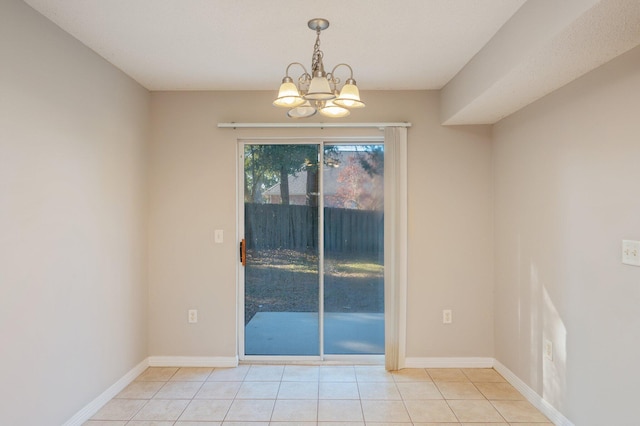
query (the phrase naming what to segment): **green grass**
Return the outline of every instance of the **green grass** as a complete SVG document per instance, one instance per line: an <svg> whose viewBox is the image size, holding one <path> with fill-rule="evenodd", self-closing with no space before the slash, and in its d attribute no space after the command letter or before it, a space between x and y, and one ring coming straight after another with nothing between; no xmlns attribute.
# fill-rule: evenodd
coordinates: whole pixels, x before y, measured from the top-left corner
<svg viewBox="0 0 640 426"><path fill-rule="evenodd" d="M319 285L318 270L318 258L316 254L289 250L262 250L258 252L250 250L247 254L247 266L245 270L245 325L258 311L285 312L315 312L318 308ZM325 258L325 281L324 304L326 312L383 312L383 284L384 266L370 258L360 258L352 256Z"/></svg>
<svg viewBox="0 0 640 426"><path fill-rule="evenodd" d="M357 278L364 278L368 277L373 278L378 278L383 276L384 268L382 264L360 261L356 262L352 261L327 260L325 263L325 269L327 274L348 278L348 277Z"/></svg>

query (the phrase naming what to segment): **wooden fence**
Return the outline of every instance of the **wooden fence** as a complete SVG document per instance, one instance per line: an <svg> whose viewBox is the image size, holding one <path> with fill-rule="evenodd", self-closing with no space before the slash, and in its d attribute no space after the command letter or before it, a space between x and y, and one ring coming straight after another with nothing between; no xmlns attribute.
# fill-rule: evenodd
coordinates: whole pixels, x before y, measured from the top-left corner
<svg viewBox="0 0 640 426"><path fill-rule="evenodd" d="M290 205L245 203L245 238L247 242L247 249L269 249L314 250L318 248L318 208L301 205ZM325 252L330 253L343 253L369 255L381 255L383 251L384 232L384 221L383 212L333 208L326 207L324 211L324 236Z"/></svg>

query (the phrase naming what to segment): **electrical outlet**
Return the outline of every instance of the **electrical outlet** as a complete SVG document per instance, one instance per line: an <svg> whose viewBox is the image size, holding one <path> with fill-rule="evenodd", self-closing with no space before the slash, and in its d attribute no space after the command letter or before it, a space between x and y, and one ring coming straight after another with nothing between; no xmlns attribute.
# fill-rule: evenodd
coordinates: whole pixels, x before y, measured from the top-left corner
<svg viewBox="0 0 640 426"><path fill-rule="evenodd" d="M198 321L198 319L197 310L193 309L188 311L188 322L191 323L197 323Z"/></svg>
<svg viewBox="0 0 640 426"><path fill-rule="evenodd" d="M627 265L640 266L640 241L628 240L622 240L622 263Z"/></svg>
<svg viewBox="0 0 640 426"><path fill-rule="evenodd" d="M549 340L545 340L544 343L544 356L547 360L552 361L553 359L553 345L551 341Z"/></svg>
<svg viewBox="0 0 640 426"><path fill-rule="evenodd" d="M443 324L451 324L452 322L452 310L447 309L442 311L442 318Z"/></svg>

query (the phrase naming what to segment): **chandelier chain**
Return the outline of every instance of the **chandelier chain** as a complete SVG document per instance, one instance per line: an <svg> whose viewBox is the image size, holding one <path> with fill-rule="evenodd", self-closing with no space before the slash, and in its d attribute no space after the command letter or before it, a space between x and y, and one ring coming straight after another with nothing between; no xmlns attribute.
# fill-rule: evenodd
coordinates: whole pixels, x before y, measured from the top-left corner
<svg viewBox="0 0 640 426"><path fill-rule="evenodd" d="M322 65L323 53L320 49L320 36L321 30L318 26L316 29L317 36L315 41L313 54L312 61L312 74L314 74L318 69L322 70L323 66Z"/></svg>

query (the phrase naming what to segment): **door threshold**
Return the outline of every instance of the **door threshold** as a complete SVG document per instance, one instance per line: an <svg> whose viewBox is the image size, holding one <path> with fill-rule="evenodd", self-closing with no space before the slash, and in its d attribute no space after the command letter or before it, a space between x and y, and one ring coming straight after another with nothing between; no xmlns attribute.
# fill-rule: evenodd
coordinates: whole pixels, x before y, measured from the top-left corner
<svg viewBox="0 0 640 426"><path fill-rule="evenodd" d="M372 366L379 365L384 366L385 362L385 355L325 355L322 359L321 357L269 356L259 356L253 355L251 356L246 356L239 361L239 365L258 364L281 365L343 365L347 366L360 365L368 365Z"/></svg>

